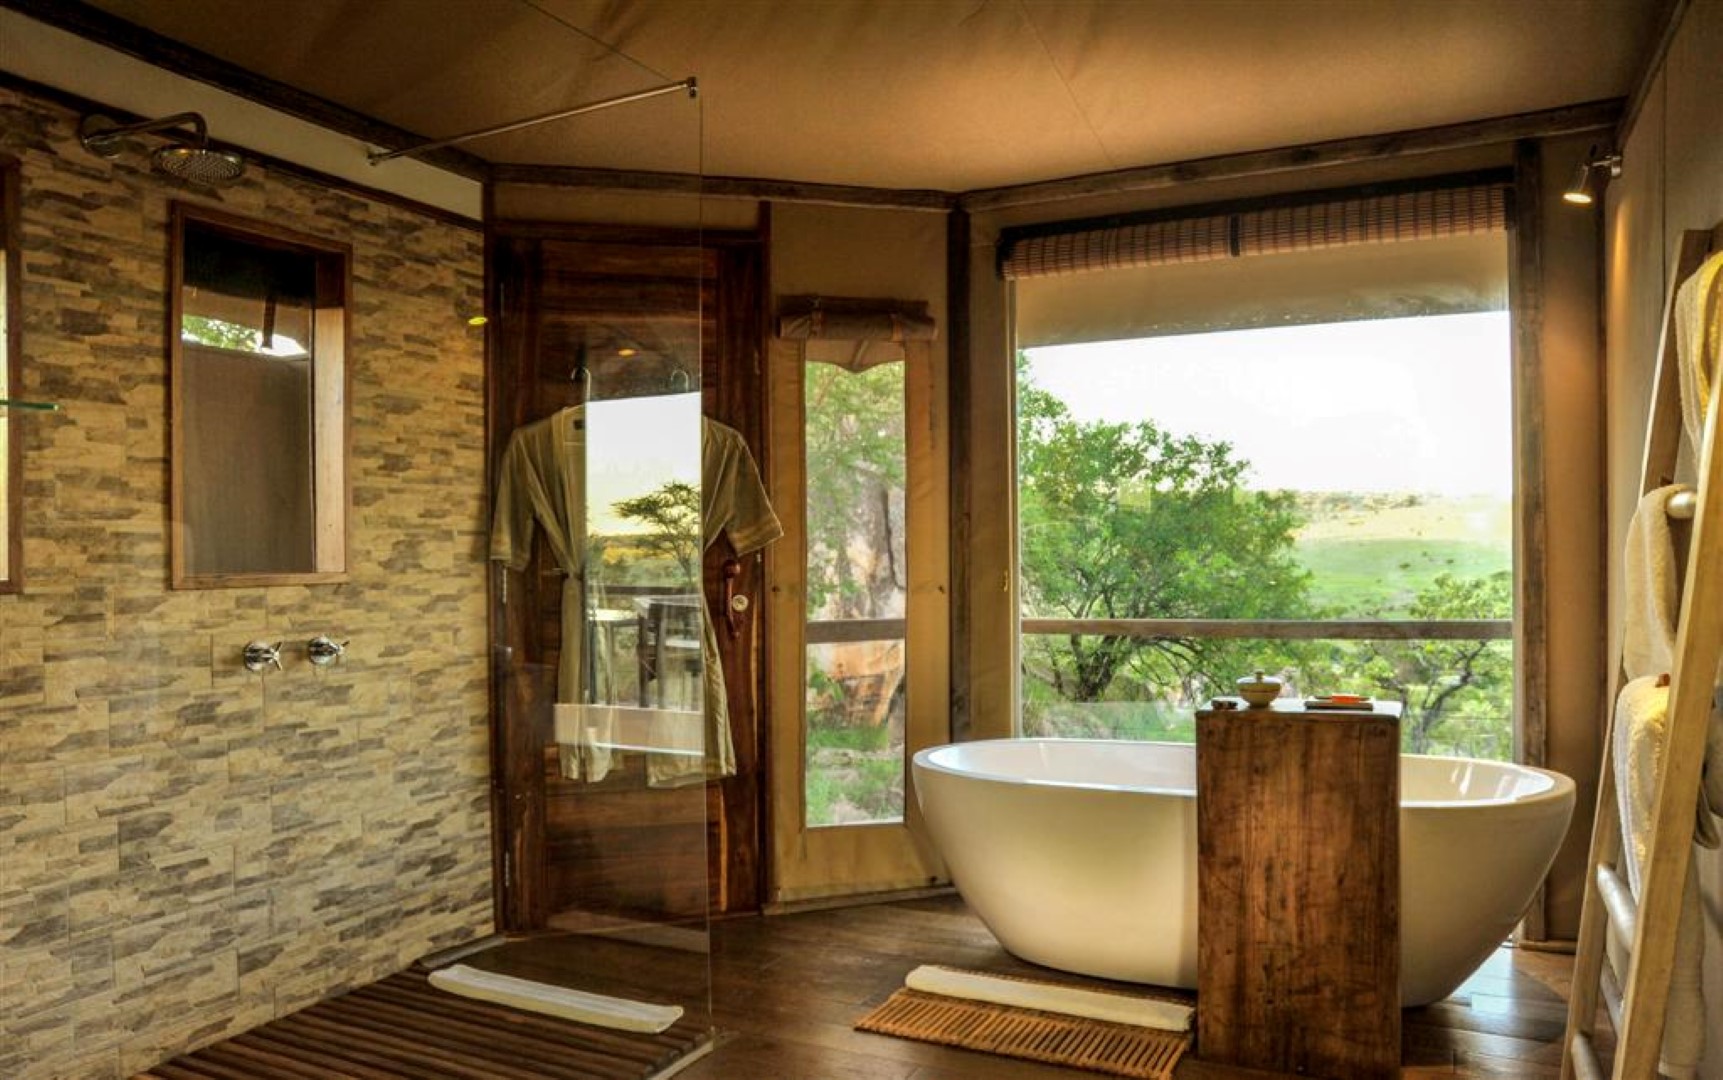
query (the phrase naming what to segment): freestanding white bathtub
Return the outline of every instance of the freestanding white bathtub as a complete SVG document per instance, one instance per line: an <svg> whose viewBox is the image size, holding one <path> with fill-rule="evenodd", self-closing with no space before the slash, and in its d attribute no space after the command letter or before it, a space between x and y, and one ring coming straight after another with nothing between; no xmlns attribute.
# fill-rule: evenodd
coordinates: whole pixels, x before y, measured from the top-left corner
<svg viewBox="0 0 1723 1080"><path fill-rule="evenodd" d="M1007 739L946 745L922 750L913 759L914 786L924 819L959 891L1007 950L1031 962L1099 977L1194 989L1197 979L1197 843L1194 747L1187 744L1051 739ZM1488 761L1404 755L1401 780L1402 1004L1408 1008L1445 998L1508 936L1534 895L1565 834L1576 792L1571 779L1551 771Z"/></svg>

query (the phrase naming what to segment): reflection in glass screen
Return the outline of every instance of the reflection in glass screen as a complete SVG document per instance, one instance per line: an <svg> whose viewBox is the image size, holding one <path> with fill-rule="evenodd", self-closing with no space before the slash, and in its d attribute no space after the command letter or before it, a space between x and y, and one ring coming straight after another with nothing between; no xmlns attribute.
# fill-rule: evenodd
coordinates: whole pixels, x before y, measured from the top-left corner
<svg viewBox="0 0 1723 1080"><path fill-rule="evenodd" d="M591 401L586 405L589 526L594 535L613 535L651 531L651 523L617 509L621 503L657 493L676 483L691 485L697 497L700 482L699 393ZM696 501L693 517L699 518Z"/></svg>
<svg viewBox="0 0 1723 1080"><path fill-rule="evenodd" d="M592 700L689 711L702 709L701 621L699 586L701 571L701 499L700 394L690 393L590 401L585 407L588 547L587 606L592 665Z"/></svg>

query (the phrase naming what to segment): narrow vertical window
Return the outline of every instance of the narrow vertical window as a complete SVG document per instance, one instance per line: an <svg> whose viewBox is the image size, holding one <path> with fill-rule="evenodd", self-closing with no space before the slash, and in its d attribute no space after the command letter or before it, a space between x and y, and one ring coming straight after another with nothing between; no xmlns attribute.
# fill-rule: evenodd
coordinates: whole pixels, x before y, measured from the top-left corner
<svg viewBox="0 0 1723 1080"><path fill-rule="evenodd" d="M819 826L902 820L904 812L904 776L907 600L905 494L907 459L904 412L905 365L901 348L848 342L809 344L805 386L807 502L805 824Z"/></svg>

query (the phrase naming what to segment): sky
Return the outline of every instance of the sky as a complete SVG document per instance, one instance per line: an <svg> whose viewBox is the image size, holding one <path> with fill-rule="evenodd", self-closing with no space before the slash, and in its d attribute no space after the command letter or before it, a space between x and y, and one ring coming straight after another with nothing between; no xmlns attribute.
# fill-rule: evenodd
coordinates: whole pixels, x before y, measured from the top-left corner
<svg viewBox="0 0 1723 1080"><path fill-rule="evenodd" d="M1147 419L1176 433L1226 440L1252 465L1250 488L1510 497L1512 484L1510 329L1506 311L1245 330L1027 349L1031 381L1064 401L1078 419L1118 422Z"/></svg>
<svg viewBox="0 0 1723 1080"><path fill-rule="evenodd" d="M640 530L639 523L620 520L611 509L617 501L643 495L678 479L697 487L701 484L700 393L689 393L592 401L586 407L589 530L607 534Z"/></svg>
<svg viewBox="0 0 1723 1080"><path fill-rule="evenodd" d="M1227 440L1252 464L1251 487L1316 491L1375 491L1510 497L1512 480L1509 320L1505 311L1251 330L1028 349L1032 381L1065 401L1079 419L1117 421L1147 419L1176 432ZM619 521L610 509L615 502L654 490L674 478L699 484L699 393L597 401L587 405L590 527L609 534L639 527Z"/></svg>

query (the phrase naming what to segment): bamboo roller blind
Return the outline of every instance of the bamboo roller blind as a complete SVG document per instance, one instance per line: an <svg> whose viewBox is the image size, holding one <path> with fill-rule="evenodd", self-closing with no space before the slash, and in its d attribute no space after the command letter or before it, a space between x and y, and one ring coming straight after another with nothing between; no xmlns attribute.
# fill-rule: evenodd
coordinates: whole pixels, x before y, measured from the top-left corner
<svg viewBox="0 0 1723 1080"><path fill-rule="evenodd" d="M1503 231L1507 226L1508 183L1489 182L1329 198L1220 213L1204 213L1085 227L1014 237L1008 232L1001 244L1001 273L1010 280L1304 251L1387 241L1430 239Z"/></svg>

